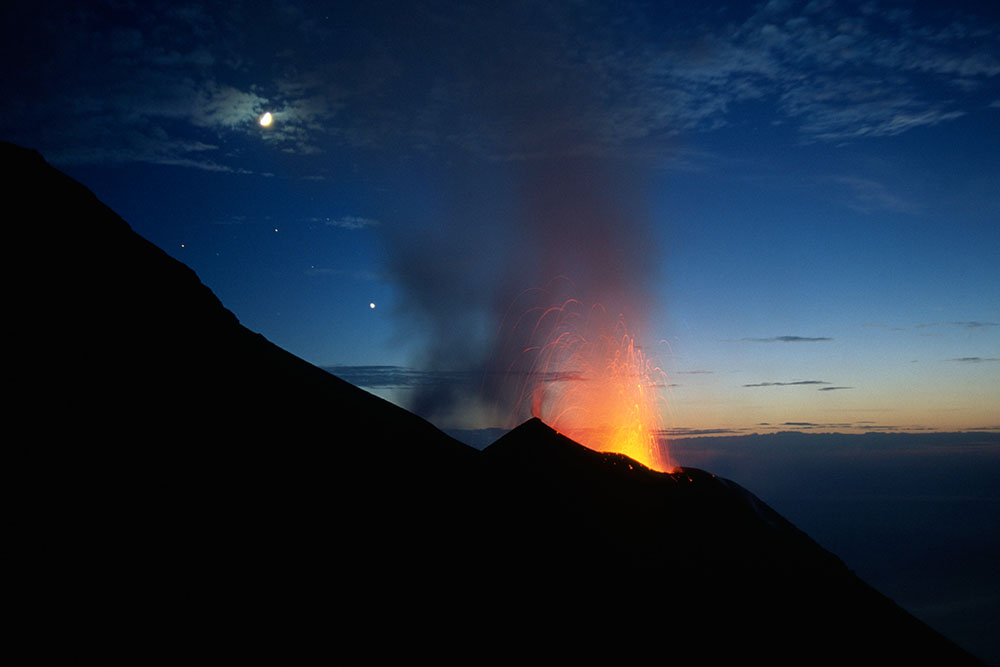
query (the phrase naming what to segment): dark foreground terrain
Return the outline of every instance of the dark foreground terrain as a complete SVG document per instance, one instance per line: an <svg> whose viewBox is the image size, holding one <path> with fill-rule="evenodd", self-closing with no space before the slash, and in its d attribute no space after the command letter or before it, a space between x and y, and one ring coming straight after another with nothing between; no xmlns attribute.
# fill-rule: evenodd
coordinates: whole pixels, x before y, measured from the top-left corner
<svg viewBox="0 0 1000 667"><path fill-rule="evenodd" d="M18 396L10 412L27 427L17 439L18 523L29 527L29 590L21 615L38 657L54 652L103 661L207 660L395 659L602 658L625 662L690 658L711 663L735 661L976 664L970 656L862 582L845 565L739 485L696 469L657 474L621 456L591 452L532 419L481 452L455 441L419 418L298 359L241 326L189 269L141 238L83 187L52 168L37 153L2 144L4 199L16 232L9 250L24 267L11 287L16 296L11 353Z"/></svg>

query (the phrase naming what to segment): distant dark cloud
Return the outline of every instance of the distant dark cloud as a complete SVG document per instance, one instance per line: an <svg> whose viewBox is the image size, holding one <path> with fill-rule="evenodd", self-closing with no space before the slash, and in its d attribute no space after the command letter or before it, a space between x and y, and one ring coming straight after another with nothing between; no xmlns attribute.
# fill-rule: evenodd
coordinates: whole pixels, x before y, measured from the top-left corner
<svg viewBox="0 0 1000 667"><path fill-rule="evenodd" d="M819 391L831 391L838 390L853 389L853 387L847 386L830 386L828 387L823 387L819 388Z"/></svg>
<svg viewBox="0 0 1000 667"><path fill-rule="evenodd" d="M327 371L346 381L359 387L372 388L407 388L432 385L455 383L468 383L474 379L467 373L454 373L435 371L427 371L391 365L369 365L367 366L334 366L322 367Z"/></svg>
<svg viewBox="0 0 1000 667"><path fill-rule="evenodd" d="M483 381L483 373L471 371L452 371L426 370L394 365L342 365L321 367L326 371L357 386L369 388L415 388L442 385L466 386ZM549 372L536 372L532 375L547 383L564 382L583 382L588 381L577 371L551 371ZM662 387L666 385L650 383L649 387Z"/></svg>
<svg viewBox="0 0 1000 667"><path fill-rule="evenodd" d="M772 437L778 434L789 434L798 432L814 434L821 431L831 437L850 439L863 437L859 435L848 435L844 432L858 432L883 435L891 434L896 435L933 432L937 429L919 425L881 424L866 420L836 422L788 421L779 423L761 422L756 424L760 432ZM699 429L678 427L663 430L660 435L665 438L671 437L700 436L741 436L752 433L755 429ZM981 427L962 429L965 433L992 433L1000 431L1000 426ZM740 442L740 438L733 437L732 443Z"/></svg>
<svg viewBox="0 0 1000 667"><path fill-rule="evenodd" d="M953 322L950 324L968 329L975 329L995 327L1000 326L1000 323L992 322L988 322L969 321L965 322Z"/></svg>
<svg viewBox="0 0 1000 667"><path fill-rule="evenodd" d="M964 363L979 363L996 362L1000 362L1000 358L987 358L975 356L973 357L969 357L955 358L946 360L946 361Z"/></svg>
<svg viewBox="0 0 1000 667"><path fill-rule="evenodd" d="M712 429L676 428L658 430L657 437L684 437L710 435L735 435L745 433L745 429L724 429L726 428Z"/></svg>
<svg viewBox="0 0 1000 667"><path fill-rule="evenodd" d="M950 322L933 322L916 325L915 328L946 327L958 327L969 330L986 329L996 327L1000 327L1000 323L994 322L968 321L952 321Z"/></svg>
<svg viewBox="0 0 1000 667"><path fill-rule="evenodd" d="M784 386L809 385L826 385L831 383L825 381L811 380L799 380L801 381L781 382L767 382L748 384L741 385L744 387L761 387Z"/></svg>
<svg viewBox="0 0 1000 667"><path fill-rule="evenodd" d="M744 338L740 340L748 342L775 343L774 342L788 343L817 342L825 342L834 340L833 338L827 337L807 337L786 335L784 336L778 336L767 338Z"/></svg>
<svg viewBox="0 0 1000 667"><path fill-rule="evenodd" d="M786 421L775 428L785 429L789 428L800 431L817 431L834 432L864 428L855 422L825 422L821 423L811 422L802 422Z"/></svg>

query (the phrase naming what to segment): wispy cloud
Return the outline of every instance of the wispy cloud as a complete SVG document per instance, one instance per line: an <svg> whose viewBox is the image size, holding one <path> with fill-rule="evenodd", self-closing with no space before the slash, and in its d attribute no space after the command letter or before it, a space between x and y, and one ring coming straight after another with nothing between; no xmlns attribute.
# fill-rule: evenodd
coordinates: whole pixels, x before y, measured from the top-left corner
<svg viewBox="0 0 1000 667"><path fill-rule="evenodd" d="M920 430L920 427L902 427L894 425L879 425L874 422L868 421L840 422L787 421L776 425L766 425L772 430L786 429L790 428L799 431L821 431L832 432L848 430L873 431L895 431L903 429L912 430Z"/></svg>
<svg viewBox="0 0 1000 667"><path fill-rule="evenodd" d="M829 391L842 390L853 389L853 387L847 386L830 386L828 387L823 387L819 388L819 391Z"/></svg>
<svg viewBox="0 0 1000 667"><path fill-rule="evenodd" d="M1000 323L992 322L967 321L965 322L952 322L951 324L955 326L960 326L966 329L975 329L996 327L1000 326Z"/></svg>
<svg viewBox="0 0 1000 667"><path fill-rule="evenodd" d="M747 384L741 385L744 387L763 387L786 386L811 385L829 385L829 382L816 380L797 380L799 381L781 382L767 382Z"/></svg>
<svg viewBox="0 0 1000 667"><path fill-rule="evenodd" d="M972 356L974 357L968 357L956 358L945 360L950 362L967 363L974 363L972 364L995 362L1000 362L1000 358L995 358Z"/></svg>
<svg viewBox="0 0 1000 667"><path fill-rule="evenodd" d="M771 343L805 343L833 341L835 339L828 337L805 337L799 336L786 335L767 338L752 338L748 337L740 340L748 342Z"/></svg>
<svg viewBox="0 0 1000 667"><path fill-rule="evenodd" d="M310 222L322 223L328 226L351 230L357 230L375 227L380 225L379 220L357 216L342 216L338 218L310 218Z"/></svg>
<svg viewBox="0 0 1000 667"><path fill-rule="evenodd" d="M462 40L454 39L458 16L444 11L420 14L419 38L400 40L398 23L373 21L357 32L368 37L345 52L328 26L343 23L345 33L355 27L345 15L325 22L289 3L252 5L238 11L208 6L159 13L154 23L139 5L120 4L112 26L103 12L82 7L71 13L40 13L22 42L38 51L19 53L23 61L11 67L5 118L9 139L25 141L67 160L114 161L136 160L211 169L239 169L241 156L231 139L249 139L283 153L312 155L340 146L425 150L453 147L499 159L529 159L557 148L577 154L637 152L657 156L665 168L700 169L705 159L662 150L655 142L686 131L707 132L738 122L737 110L746 102L766 103L774 121L794 126L803 142L838 142L895 135L952 121L984 106L983 94L1000 74L1000 30L988 17L971 18L958 11L942 12L932 24L913 12L867 3L859 6L825 2L763 3L750 13L726 7L717 15L695 12L669 18L649 16L643 6L579 2L570 9L552 5L525 16L516 5L502 12L470 8L461 12ZM881 184L846 181L860 207L897 209L911 205ZM512 111L554 104L574 110L554 123L518 123ZM266 25L273 41L247 48L248 26ZM255 121L266 110L275 122L265 130ZM487 107L495 114L468 113Z"/></svg>
<svg viewBox="0 0 1000 667"><path fill-rule="evenodd" d="M664 429L657 431L657 437L684 437L714 435L738 435L746 432L746 429L732 429L728 428L706 429L699 429L678 427L680 428L676 428Z"/></svg>
<svg viewBox="0 0 1000 667"><path fill-rule="evenodd" d="M405 388L431 385L467 383L474 380L474 374L466 372L427 371L392 365L360 365L358 366L328 366L323 369L356 386L368 388Z"/></svg>
<svg viewBox="0 0 1000 667"><path fill-rule="evenodd" d="M156 22L151 22L144 7L117 7L114 24L101 9L80 6L73 12L40 13L24 22L25 42L39 51L23 54L25 66L13 68L8 92L10 108L5 124L6 138L36 146L56 163L113 163L144 162L235 173L251 173L241 166L241 147L233 146L233 139L256 139L288 153L315 150L315 132L336 115L338 88L335 84L307 86L300 75L289 89L286 77L273 77L273 62L249 62L241 20L272 22L274 35L298 33L278 29L288 21L279 11L273 16L258 16L205 7L158 12ZM272 112L275 123L263 129L257 121L264 111ZM44 81L44 89L32 81ZM32 132L42 126L45 133Z"/></svg>
<svg viewBox="0 0 1000 667"><path fill-rule="evenodd" d="M446 385L457 387L482 382L485 373L469 371L448 371L426 370L394 365L340 365L323 367L324 370L360 387L373 388L409 388ZM532 372L532 377L546 383L563 382L587 382L587 378L575 371ZM507 373L505 377L510 377L513 373ZM647 385L653 387L664 385Z"/></svg>
<svg viewBox="0 0 1000 667"><path fill-rule="evenodd" d="M904 327L892 326L884 323L876 322L872 322L860 325L864 328L877 329L883 329L889 331L903 331L906 329Z"/></svg>
<svg viewBox="0 0 1000 667"><path fill-rule="evenodd" d="M969 330L986 329L996 327L1000 327L1000 323L994 322L970 321L952 321L950 322L933 322L916 325L915 328L943 327L958 327Z"/></svg>
<svg viewBox="0 0 1000 667"><path fill-rule="evenodd" d="M670 100L675 127L693 126L705 129L729 123L728 111L740 101L772 99L779 115L796 124L804 141L841 141L900 134L916 128L948 122L964 115L978 101L967 94L981 89L1000 72L996 27L977 23L957 12L933 25L919 22L913 13L867 4L854 11L838 3L771 3L762 4L757 11L719 32L707 24L698 40L678 38L676 45L662 55L649 70L646 88ZM937 86L951 87L948 98L927 96Z"/></svg>
<svg viewBox="0 0 1000 667"><path fill-rule="evenodd" d="M833 182L846 186L850 193L847 205L860 212L868 214L879 211L885 211L907 213L918 213L920 208L917 204L892 192L883 183L870 179L853 176L839 176L834 178Z"/></svg>

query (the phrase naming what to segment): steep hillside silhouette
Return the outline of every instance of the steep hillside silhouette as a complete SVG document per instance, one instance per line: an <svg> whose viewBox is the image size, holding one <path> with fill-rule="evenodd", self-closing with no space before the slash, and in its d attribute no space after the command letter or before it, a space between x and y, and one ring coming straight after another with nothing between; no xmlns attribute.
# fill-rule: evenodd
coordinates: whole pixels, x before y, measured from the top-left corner
<svg viewBox="0 0 1000 667"><path fill-rule="evenodd" d="M39 650L116 659L256 659L293 661L310 655L478 660L490 656L606 657L624 661L695 653L710 661L765 658L782 663L836 660L963 663L970 657L859 580L838 560L739 485L693 468L658 474L622 456L592 452L532 419L480 453L448 437L427 422L304 362L243 327L192 271L140 237L88 190L51 167L34 152L5 143L0 146L4 195L23 268L14 280L14 418L27 427L16 437L19 522L30 527L33 593L25 601L25 615L43 638Z"/></svg>

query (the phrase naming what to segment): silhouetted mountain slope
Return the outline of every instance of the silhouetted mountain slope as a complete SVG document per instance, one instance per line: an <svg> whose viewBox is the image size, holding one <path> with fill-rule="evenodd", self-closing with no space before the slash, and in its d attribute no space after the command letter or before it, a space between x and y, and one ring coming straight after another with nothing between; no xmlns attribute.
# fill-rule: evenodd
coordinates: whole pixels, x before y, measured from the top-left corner
<svg viewBox="0 0 1000 667"><path fill-rule="evenodd" d="M191 270L140 237L84 187L47 165L38 153L4 143L0 147L0 180L22 270L15 276L13 385L19 389L11 413L29 428L16 448L24 460L18 471L42 537L37 562L62 612L121 627L124 634L243 629L262 638L278 626L330 621L313 617L334 587L331 573L342 567L350 587L359 586L376 567L390 568L419 538L436 539L437 526L465 522L472 509L452 500L466 488L477 452L443 434L427 422L297 358L241 326Z"/></svg>
<svg viewBox="0 0 1000 667"><path fill-rule="evenodd" d="M484 450L495 486L492 493L499 503L496 523L503 526L493 550L513 561L527 543L531 553L546 554L540 580L561 589L569 616L584 622L598 610L606 628L649 636L671 635L711 646L717 658L761 656L784 662L840 659L863 663L912 660L920 662L976 661L858 579L844 564L739 485L695 469L682 469L672 474L654 472L620 455L593 452L559 435L538 420L530 420ZM632 610L620 617L608 610Z"/></svg>
<svg viewBox="0 0 1000 667"><path fill-rule="evenodd" d="M131 231L127 224L80 185L47 165L38 153L3 144L4 202L24 219L17 223L26 242L17 247L32 264L23 296L32 315L17 323L26 343L47 355L37 360L48 372L34 376L39 400L57 400L67 429L78 432L81 427L96 428L106 440L141 438L177 445L184 438L242 440L241 445L284 439L297 433L315 435L315 422L326 419L331 426L346 415L363 431L378 434L394 452L385 454L405 456L411 448L393 440L426 440L432 444L422 457L446 451L449 456L466 456L468 448L445 436L428 423L297 358L242 327L192 271ZM335 446L349 450L348 442L340 441Z"/></svg>
<svg viewBox="0 0 1000 667"><path fill-rule="evenodd" d="M444 435L427 422L304 362L241 326L189 269L138 236L85 188L48 166L37 153L6 144L0 146L5 205L18 216L18 250L29 267L16 283L15 417L30 427L18 436L21 522L33 526L33 591L24 612L42 631L41 651L58 650L85 658L298 660L306 654L404 658L421 655L469 660L504 652L510 658L541 651L560 660L601 655L621 660L692 650L713 662L725 655L785 662L817 662L827 658L960 663L969 657L858 580L843 564L738 485L691 468L670 475L653 472L622 456L594 453L532 419L480 453Z"/></svg>

